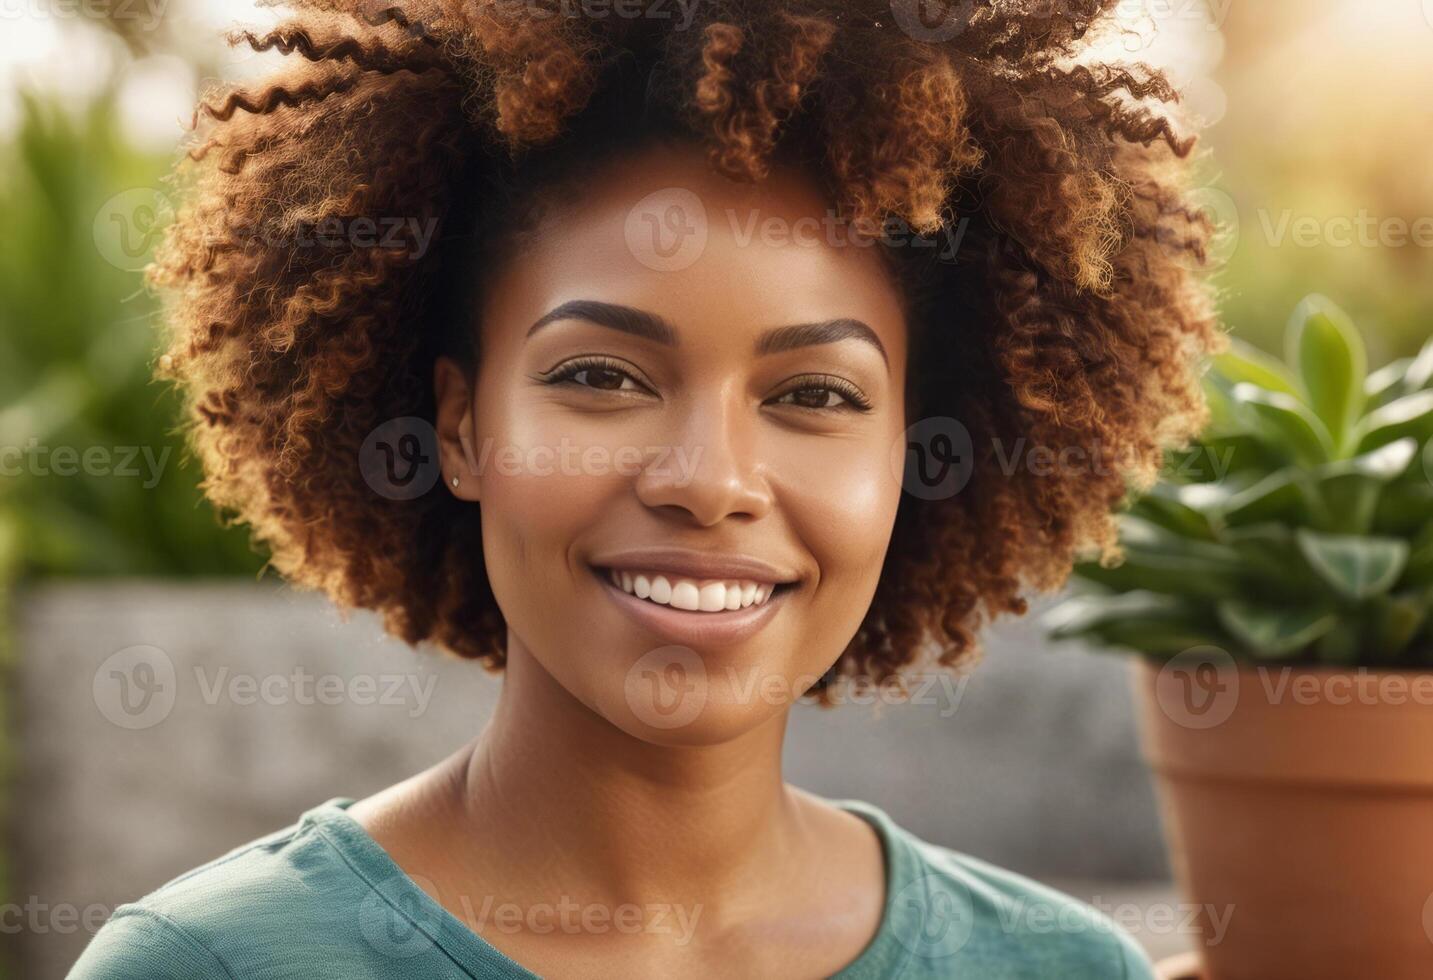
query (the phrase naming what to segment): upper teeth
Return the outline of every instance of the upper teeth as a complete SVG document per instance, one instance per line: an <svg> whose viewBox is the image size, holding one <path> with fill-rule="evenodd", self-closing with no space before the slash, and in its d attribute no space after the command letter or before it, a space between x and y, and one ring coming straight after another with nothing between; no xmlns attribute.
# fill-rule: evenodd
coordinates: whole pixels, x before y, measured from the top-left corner
<svg viewBox="0 0 1433 980"><path fill-rule="evenodd" d="M685 610L710 612L740 609L751 605L764 603L772 593L775 584L744 580L701 580L652 572L636 572L612 569L607 572L614 585L639 598Z"/></svg>

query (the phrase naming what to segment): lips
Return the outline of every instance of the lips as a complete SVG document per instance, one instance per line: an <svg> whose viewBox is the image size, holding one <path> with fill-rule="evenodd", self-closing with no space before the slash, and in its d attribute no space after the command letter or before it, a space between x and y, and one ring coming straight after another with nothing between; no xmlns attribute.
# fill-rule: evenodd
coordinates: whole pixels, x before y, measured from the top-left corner
<svg viewBox="0 0 1433 980"><path fill-rule="evenodd" d="M627 592L621 587L622 572L618 572L614 583L613 569L593 567L594 577L602 591L631 622L659 642L701 649L713 649L735 646L753 637L775 617L795 590L795 583L750 583L753 587L753 602L740 608L708 611L681 608L653 601L651 597L639 598L635 593L637 573L626 572L633 580L633 592ZM740 580L707 580L707 584L726 586ZM755 593L762 588L770 590L762 602L755 602ZM672 593L680 599L685 590L677 589ZM699 607L701 592L698 588L697 593ZM715 598L715 588L708 593Z"/></svg>

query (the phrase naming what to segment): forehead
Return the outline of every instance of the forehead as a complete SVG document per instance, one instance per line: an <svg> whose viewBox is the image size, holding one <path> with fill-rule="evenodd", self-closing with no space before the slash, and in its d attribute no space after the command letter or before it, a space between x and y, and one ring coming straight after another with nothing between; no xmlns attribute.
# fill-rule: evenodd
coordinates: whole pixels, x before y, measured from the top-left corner
<svg viewBox="0 0 1433 980"><path fill-rule="evenodd" d="M661 146L609 164L547 210L537 230L492 273L483 301L484 347L506 341L548 311L570 300L590 299L619 303L656 313L676 327L684 344L744 342L768 327L841 318L857 318L875 330L893 360L904 358L906 325L898 286L875 245L858 241L837 220L815 181L800 172L778 168L762 184L737 183L711 171L699 146Z"/></svg>

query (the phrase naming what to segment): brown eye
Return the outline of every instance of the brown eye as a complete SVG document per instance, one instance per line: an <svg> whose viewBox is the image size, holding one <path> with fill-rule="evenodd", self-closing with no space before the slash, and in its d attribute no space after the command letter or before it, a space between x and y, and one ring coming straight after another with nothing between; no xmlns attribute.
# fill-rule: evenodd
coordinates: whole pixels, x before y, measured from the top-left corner
<svg viewBox="0 0 1433 980"><path fill-rule="evenodd" d="M808 376L798 380L798 385L773 400L775 404L792 405L803 409L822 411L851 411L864 412L870 410L871 402L853 384L835 376Z"/></svg>
<svg viewBox="0 0 1433 980"><path fill-rule="evenodd" d="M585 386L607 390L619 390L628 377L625 373L608 368L595 367L579 370L572 375L572 379Z"/></svg>
<svg viewBox="0 0 1433 980"><path fill-rule="evenodd" d="M804 388L788 393L777 401L784 402L788 397L792 400L788 404L796 404L802 407L817 409L837 407L845 400L840 394L830 389L820 388Z"/></svg>
<svg viewBox="0 0 1433 980"><path fill-rule="evenodd" d="M622 392L651 392L648 388L617 362L604 359L579 358L558 366L541 378L546 384L563 384L603 391Z"/></svg>

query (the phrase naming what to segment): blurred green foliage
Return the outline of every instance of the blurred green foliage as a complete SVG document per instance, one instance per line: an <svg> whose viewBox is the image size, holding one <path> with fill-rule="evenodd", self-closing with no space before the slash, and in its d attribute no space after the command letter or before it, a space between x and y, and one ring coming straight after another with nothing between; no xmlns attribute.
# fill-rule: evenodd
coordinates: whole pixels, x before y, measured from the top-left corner
<svg viewBox="0 0 1433 980"><path fill-rule="evenodd" d="M136 269L145 259L116 253L117 234L127 234L126 246L152 246L157 235L114 224L135 216L129 203L134 197L160 199L170 158L136 151L121 132L111 95L103 95L79 112L31 95L24 97L20 125L0 140L0 212L5 218L5 233L0 236L0 454L0 543L12 552L0 560L19 576L193 575L253 574L263 565L241 529L224 528L197 490L198 470L175 429L179 415L176 394L150 379L158 341L156 305Z"/></svg>
<svg viewBox="0 0 1433 980"><path fill-rule="evenodd" d="M1119 516L1123 561L1115 566L1090 561L1075 568L1084 589L1054 609L1046 620L1056 637L1085 637L1154 656L1171 656L1192 647L1213 645L1239 658L1378 667L1433 667L1433 339L1416 358L1401 358L1370 374L1363 338L1342 310L1321 296L1302 301L1289 321L1282 361L1239 343L1218 358L1205 381L1211 424L1191 448L1171 455L1163 481Z"/></svg>

